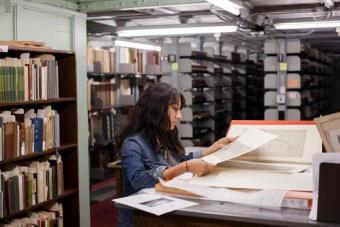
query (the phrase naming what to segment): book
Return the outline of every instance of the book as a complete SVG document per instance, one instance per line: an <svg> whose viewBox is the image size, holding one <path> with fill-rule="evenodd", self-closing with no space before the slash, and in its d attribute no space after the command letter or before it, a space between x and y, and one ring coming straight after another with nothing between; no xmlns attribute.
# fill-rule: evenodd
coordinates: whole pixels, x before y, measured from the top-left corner
<svg viewBox="0 0 340 227"><path fill-rule="evenodd" d="M282 207L300 209L311 209L313 201L313 194L312 192L294 191L289 191L286 195L282 203Z"/></svg>
<svg viewBox="0 0 340 227"><path fill-rule="evenodd" d="M286 194L282 203L282 207L288 208L303 209L311 209L313 200L313 196L312 192L296 191L288 191L288 193ZM184 190L179 189L166 186L165 186L161 183L159 183L155 185L155 190L158 192L170 194L174 195L194 198L199 199L199 198L203 199L200 196Z"/></svg>

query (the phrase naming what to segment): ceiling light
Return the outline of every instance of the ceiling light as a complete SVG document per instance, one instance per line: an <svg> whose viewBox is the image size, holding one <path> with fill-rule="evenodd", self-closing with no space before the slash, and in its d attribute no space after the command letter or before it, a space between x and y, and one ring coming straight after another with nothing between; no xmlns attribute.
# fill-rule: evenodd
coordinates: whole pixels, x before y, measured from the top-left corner
<svg viewBox="0 0 340 227"><path fill-rule="evenodd" d="M159 52L161 51L161 47L157 45L142 43L135 42L122 40L115 40L114 44L117 46L131 48L141 49L146 50L158 51Z"/></svg>
<svg viewBox="0 0 340 227"><path fill-rule="evenodd" d="M154 36L158 36L185 35L206 34L223 33L236 32L237 30L237 26L226 25L212 26L207 25L205 26L183 27L178 27L156 28L145 28L131 29L121 30L117 31L118 36L123 37L137 37Z"/></svg>
<svg viewBox="0 0 340 227"><path fill-rule="evenodd" d="M206 0L206 1L223 9L235 15L239 15L240 13L240 9L243 8L242 3L237 3L236 1L228 0Z"/></svg>
<svg viewBox="0 0 340 227"><path fill-rule="evenodd" d="M330 8L334 7L334 2L331 0L321 0L321 1L324 5L325 7L329 9Z"/></svg>
<svg viewBox="0 0 340 227"><path fill-rule="evenodd" d="M327 28L340 27L340 21L314 21L312 22L293 22L281 23L277 23L274 25L276 29L280 30L287 29L303 29L322 28Z"/></svg>

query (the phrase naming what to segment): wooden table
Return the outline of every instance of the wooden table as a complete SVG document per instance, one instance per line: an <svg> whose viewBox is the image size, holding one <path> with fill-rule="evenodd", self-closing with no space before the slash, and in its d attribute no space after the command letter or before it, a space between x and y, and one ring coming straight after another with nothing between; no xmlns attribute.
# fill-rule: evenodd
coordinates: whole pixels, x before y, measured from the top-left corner
<svg viewBox="0 0 340 227"><path fill-rule="evenodd" d="M121 161L119 160L113 162L108 164L108 168L112 168L114 171L115 178L116 182L116 193L117 197L122 197L123 195L123 179L122 170Z"/></svg>
<svg viewBox="0 0 340 227"><path fill-rule="evenodd" d="M260 226L274 226L305 227L309 226L328 227L339 227L340 223L329 223L313 221L308 219L309 210L305 210L285 208L278 210L272 210L231 203L211 201L201 200L191 200L200 204L198 205L174 211L165 215L157 216L119 204L115 204L115 207L120 208L134 209L134 220L135 226L163 226L167 227L180 226L192 226L205 227L209 226L213 227L228 226L238 227L249 226L259 227Z"/></svg>

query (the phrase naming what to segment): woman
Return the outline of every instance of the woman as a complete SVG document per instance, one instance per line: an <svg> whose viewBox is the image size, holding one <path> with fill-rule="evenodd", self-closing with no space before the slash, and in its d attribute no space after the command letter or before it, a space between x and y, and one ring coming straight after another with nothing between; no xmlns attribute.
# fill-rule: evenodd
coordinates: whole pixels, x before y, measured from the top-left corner
<svg viewBox="0 0 340 227"><path fill-rule="evenodd" d="M121 157L123 169L123 173L124 195L127 196L145 188L153 187L158 183L160 178L167 180L186 172L190 172L199 176L206 174L212 170L214 166L199 159L204 156L213 153L232 141L232 139L224 138L220 139L214 144L206 149L185 155L183 147L178 138L178 131L176 125L180 122L181 116L180 110L185 104L184 96L174 88L167 84L163 83L155 83L146 89L141 96L136 104L132 109L129 115L128 123L118 138L117 145L121 152ZM133 225L133 218L131 210L120 209L118 217L119 225L127 227Z"/></svg>
<svg viewBox="0 0 340 227"><path fill-rule="evenodd" d="M184 96L173 87L165 83L155 83L145 90L130 113L128 123L118 138L118 147L121 151L121 157L123 169L123 173L124 193L126 196L148 187L153 187L158 183L160 178L167 180L171 179L186 172L190 172L196 175L201 176L208 173L213 170L214 166L198 158L211 154L226 145L233 140L225 137L219 140L211 146L205 149L185 155L183 147L178 137L178 131L176 125L180 122L181 116L180 110L185 104Z"/></svg>

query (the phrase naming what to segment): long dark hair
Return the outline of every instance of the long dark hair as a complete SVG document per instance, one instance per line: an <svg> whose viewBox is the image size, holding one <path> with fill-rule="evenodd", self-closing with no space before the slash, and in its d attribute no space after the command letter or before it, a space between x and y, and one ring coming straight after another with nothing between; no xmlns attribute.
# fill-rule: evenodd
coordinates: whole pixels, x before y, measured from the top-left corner
<svg viewBox="0 0 340 227"><path fill-rule="evenodd" d="M132 108L129 113L127 125L123 129L117 138L117 146L120 151L123 142L127 137L133 135L142 130L143 130L150 141L152 145L160 144L164 148L180 156L184 155L184 149L178 137L178 131L177 127L170 131L170 120L168 114L169 105L178 103L181 100L181 109L185 104L185 98L179 91L168 84L164 83L156 83L149 86L142 94L136 104Z"/></svg>

